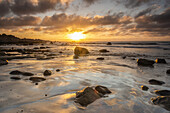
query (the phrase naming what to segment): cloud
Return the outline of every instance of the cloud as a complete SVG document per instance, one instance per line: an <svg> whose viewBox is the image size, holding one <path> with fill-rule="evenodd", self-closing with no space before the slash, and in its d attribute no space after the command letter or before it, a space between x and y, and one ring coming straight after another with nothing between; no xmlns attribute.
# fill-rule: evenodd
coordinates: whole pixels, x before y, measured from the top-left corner
<svg viewBox="0 0 170 113"><path fill-rule="evenodd" d="M145 15L152 12L154 10L160 7L157 6L155 5L153 6L143 10L136 15L135 18L137 18L141 16Z"/></svg>
<svg viewBox="0 0 170 113"><path fill-rule="evenodd" d="M33 14L42 13L52 10L62 10L60 9L65 10L68 8L68 4L73 0L1 0L0 3L0 16L2 16L7 15L10 11L15 14L18 15L26 15Z"/></svg>
<svg viewBox="0 0 170 113"><path fill-rule="evenodd" d="M8 17L10 18L5 17L1 17L0 20L0 27L3 28L13 27L24 26L35 26L39 25L40 21L41 23L41 18L40 17L30 16L20 16L18 17Z"/></svg>
<svg viewBox="0 0 170 113"><path fill-rule="evenodd" d="M170 8L168 9L167 9L162 13L161 14L149 15L148 16L144 15L140 17L135 19L135 21L137 24L135 32L136 31L145 32L149 32L154 34L155 35L167 36L170 35L169 31L170 29L170 20L169 22L170 14Z"/></svg>

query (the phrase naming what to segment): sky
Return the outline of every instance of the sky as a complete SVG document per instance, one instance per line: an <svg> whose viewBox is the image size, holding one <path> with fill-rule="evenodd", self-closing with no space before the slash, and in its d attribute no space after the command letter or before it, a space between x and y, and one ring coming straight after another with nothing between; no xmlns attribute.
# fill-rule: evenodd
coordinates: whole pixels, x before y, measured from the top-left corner
<svg viewBox="0 0 170 113"><path fill-rule="evenodd" d="M86 37L85 41L170 41L170 0L0 0L0 34L4 33L14 35L21 38L25 38L40 39L56 41L70 41L68 35L77 32L82 32Z"/></svg>

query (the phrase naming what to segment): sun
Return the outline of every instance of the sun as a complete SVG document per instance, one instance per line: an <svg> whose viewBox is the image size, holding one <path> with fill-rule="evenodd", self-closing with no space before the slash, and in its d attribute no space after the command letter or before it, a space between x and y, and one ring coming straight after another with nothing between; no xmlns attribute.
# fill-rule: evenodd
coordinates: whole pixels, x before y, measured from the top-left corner
<svg viewBox="0 0 170 113"><path fill-rule="evenodd" d="M73 40L76 41L80 41L78 40L85 39L86 38L85 34L84 34L81 32L75 32L71 34L68 34L68 37Z"/></svg>

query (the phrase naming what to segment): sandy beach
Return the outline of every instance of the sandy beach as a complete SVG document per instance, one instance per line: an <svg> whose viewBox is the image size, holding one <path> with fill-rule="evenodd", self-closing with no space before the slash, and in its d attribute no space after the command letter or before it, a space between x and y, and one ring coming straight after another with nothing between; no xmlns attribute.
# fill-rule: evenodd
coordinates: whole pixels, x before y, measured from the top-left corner
<svg viewBox="0 0 170 113"><path fill-rule="evenodd" d="M155 93L155 90L170 90L170 76L166 72L170 67L170 42L156 42L152 43L148 42L118 43L112 42L112 45L106 45L105 41L100 43L88 43L76 44L72 43L64 44L58 43L50 44L21 46L15 45L1 45L0 47L1 51L14 49L12 52L5 52L6 55L0 56L1 59L12 57L8 62L8 65L0 65L0 112L3 113L72 113L169 113L169 104L163 105L155 105L151 99L160 96ZM97 85L101 85L106 87L113 93L107 94L103 97L96 100L86 106L82 106L75 102L76 96L76 92L88 87L92 87ZM154 63L152 67L137 65L137 59L139 59L143 58L155 61L158 58L165 59L167 63L166 64ZM84 56L79 56L78 58L74 58L74 50L76 46L86 48L89 52L89 54ZM34 50L39 50L38 52L22 53L17 52L19 48L25 50L29 49ZM150 79L158 80L165 83L160 85L149 83ZM20 73L21 74L10 74L11 72L17 70L23 72L28 72L34 74L32 75ZM46 79L42 81L32 81L30 77L41 77ZM49 70L51 74L48 76L44 76L44 70ZM17 56L25 56L25 55L30 57L21 59ZM148 89L145 90L140 87L145 85ZM99 51L105 49L109 52L101 52Z"/></svg>

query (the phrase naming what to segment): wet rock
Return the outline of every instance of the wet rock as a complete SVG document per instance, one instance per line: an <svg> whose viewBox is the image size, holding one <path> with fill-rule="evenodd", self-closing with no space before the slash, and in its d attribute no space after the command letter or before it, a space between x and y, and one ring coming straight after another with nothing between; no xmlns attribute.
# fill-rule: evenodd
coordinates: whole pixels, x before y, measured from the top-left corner
<svg viewBox="0 0 170 113"><path fill-rule="evenodd" d="M102 49L98 51L104 53L106 52L110 52L109 51L105 49Z"/></svg>
<svg viewBox="0 0 170 113"><path fill-rule="evenodd" d="M56 69L56 72L60 72L60 69Z"/></svg>
<svg viewBox="0 0 170 113"><path fill-rule="evenodd" d="M35 83L43 81L47 80L46 79L42 77L30 77L29 80Z"/></svg>
<svg viewBox="0 0 170 113"><path fill-rule="evenodd" d="M152 104L158 105L162 105L160 106L164 105L162 106L169 111L170 111L170 96L159 96L155 98L151 98L151 101L154 103Z"/></svg>
<svg viewBox="0 0 170 113"><path fill-rule="evenodd" d="M98 99L102 97L106 94L108 94L112 92L106 87L102 86L98 85L100 86L96 86L94 90L92 87L87 87L80 91L76 92L76 98L75 102L81 104L79 105L85 106L85 107L93 102Z"/></svg>
<svg viewBox="0 0 170 113"><path fill-rule="evenodd" d="M21 75L23 73L20 71L16 70L9 73L12 75Z"/></svg>
<svg viewBox="0 0 170 113"><path fill-rule="evenodd" d="M88 87L86 88L81 91L76 93L76 98L75 102L78 103L83 106L86 106L95 101L95 100L100 98L100 97L96 91L92 88L90 87Z"/></svg>
<svg viewBox="0 0 170 113"><path fill-rule="evenodd" d="M111 92L107 87L98 85L98 86L95 87L95 90L104 95L106 94L110 94Z"/></svg>
<svg viewBox="0 0 170 113"><path fill-rule="evenodd" d="M76 47L74 50L74 54L77 56L81 56L89 54L89 52L86 48Z"/></svg>
<svg viewBox="0 0 170 113"><path fill-rule="evenodd" d="M138 65L143 66L153 66L153 65L155 62L151 60L145 59L138 59L137 61Z"/></svg>
<svg viewBox="0 0 170 113"><path fill-rule="evenodd" d="M170 90L157 90L153 92L156 92L154 93L160 96L170 96Z"/></svg>
<svg viewBox="0 0 170 113"><path fill-rule="evenodd" d="M147 91L149 88L147 86L143 86L142 84L141 88L142 90Z"/></svg>
<svg viewBox="0 0 170 113"><path fill-rule="evenodd" d="M170 74L170 69L165 72L168 74Z"/></svg>
<svg viewBox="0 0 170 113"><path fill-rule="evenodd" d="M45 75L43 76L48 76L52 75L52 72L49 70L45 70L43 74Z"/></svg>
<svg viewBox="0 0 170 113"><path fill-rule="evenodd" d="M165 82L153 79L149 80L149 83L152 85L160 85L165 84Z"/></svg>
<svg viewBox="0 0 170 113"><path fill-rule="evenodd" d="M8 60L0 60L0 66L3 65L7 65L8 64Z"/></svg>
<svg viewBox="0 0 170 113"><path fill-rule="evenodd" d="M20 79L22 78L18 77L12 76L14 77L10 77L10 79L17 80L22 80Z"/></svg>
<svg viewBox="0 0 170 113"><path fill-rule="evenodd" d="M104 60L104 58L102 57L100 57L95 59L99 60Z"/></svg>
<svg viewBox="0 0 170 113"><path fill-rule="evenodd" d="M33 76L35 74L28 72L22 72L22 75L25 76Z"/></svg>
<svg viewBox="0 0 170 113"><path fill-rule="evenodd" d="M165 59L156 59L155 62L158 63L166 64L167 63Z"/></svg>
<svg viewBox="0 0 170 113"><path fill-rule="evenodd" d="M107 45L112 45L112 43L110 42L108 42Z"/></svg>
<svg viewBox="0 0 170 113"><path fill-rule="evenodd" d="M122 56L122 59L126 59L126 56Z"/></svg>

